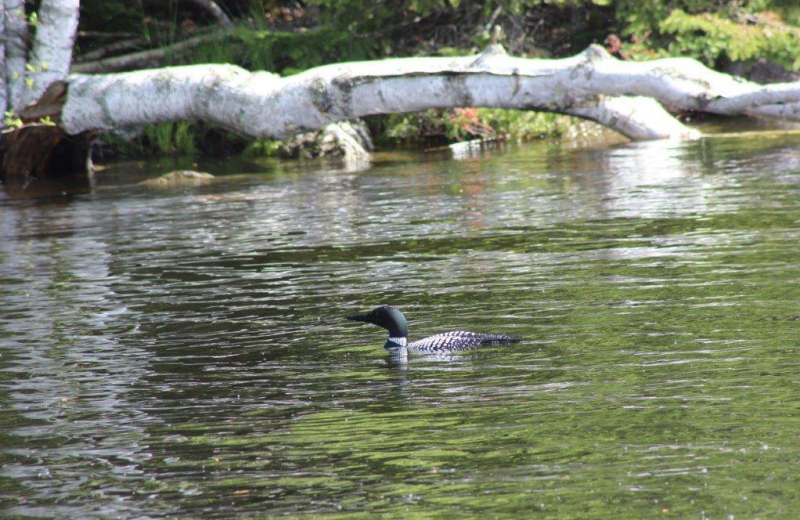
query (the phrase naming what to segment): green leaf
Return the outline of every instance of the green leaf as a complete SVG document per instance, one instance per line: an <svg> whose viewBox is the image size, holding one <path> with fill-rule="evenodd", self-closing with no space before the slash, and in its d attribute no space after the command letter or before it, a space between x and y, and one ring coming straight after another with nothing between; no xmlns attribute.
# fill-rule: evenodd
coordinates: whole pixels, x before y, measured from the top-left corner
<svg viewBox="0 0 800 520"><path fill-rule="evenodd" d="M17 129L22 127L23 123L21 119L17 117L9 117L7 116L4 120L5 126Z"/></svg>

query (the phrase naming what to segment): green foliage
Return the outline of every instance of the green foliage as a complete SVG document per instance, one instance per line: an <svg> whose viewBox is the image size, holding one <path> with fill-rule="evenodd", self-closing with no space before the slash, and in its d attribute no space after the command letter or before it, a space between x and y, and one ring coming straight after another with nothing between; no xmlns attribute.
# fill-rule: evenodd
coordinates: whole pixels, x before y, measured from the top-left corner
<svg viewBox="0 0 800 520"><path fill-rule="evenodd" d="M179 122L174 124L173 143L175 152L182 155L195 155L198 151L197 142L200 136L195 130L194 122Z"/></svg>
<svg viewBox="0 0 800 520"><path fill-rule="evenodd" d="M443 57L460 57L474 54L469 49L465 49L445 46L437 49L436 55Z"/></svg>
<svg viewBox="0 0 800 520"><path fill-rule="evenodd" d="M526 140L543 137L556 137L562 135L569 123L569 118L555 114L529 111L485 108L467 108L451 110L430 110L418 113L402 114L394 114L386 116L380 129L386 141L397 142L439 141L454 142L475 139L499 139Z"/></svg>
<svg viewBox="0 0 800 520"><path fill-rule="evenodd" d="M195 124L191 122L184 122L170 123L172 122L146 126L144 132L144 137L149 148L156 154L167 154L194 155L198 153L198 148L197 143L202 137Z"/></svg>
<svg viewBox="0 0 800 520"><path fill-rule="evenodd" d="M4 115L4 126L8 128L12 128L17 129L23 127L23 122L19 116L12 111L6 111Z"/></svg>
<svg viewBox="0 0 800 520"><path fill-rule="evenodd" d="M160 123L162 124L148 125L144 131L144 135L150 144L160 153L172 153L175 149L173 146L173 132L175 124L173 123Z"/></svg>
<svg viewBox="0 0 800 520"><path fill-rule="evenodd" d="M236 47L225 42L221 45L220 42L209 42L197 47L185 58L180 61L188 64L211 63L223 64L232 63L238 63L240 60L241 52Z"/></svg>
<svg viewBox="0 0 800 520"><path fill-rule="evenodd" d="M256 139L250 143L244 151L243 155L251 157L281 157L284 155L283 150L283 145L281 141L264 139Z"/></svg>
<svg viewBox="0 0 800 520"><path fill-rule="evenodd" d="M174 123L170 122L146 126L141 134L132 140L126 140L112 133L104 135L103 140L109 145L123 155L171 155L175 154L182 155L196 155L199 151L198 143L202 142L205 132L198 124L191 122L180 122Z"/></svg>
<svg viewBox="0 0 800 520"><path fill-rule="evenodd" d="M239 61L241 65L254 70L264 70L289 75L320 65L340 61L354 61L375 58L376 54L370 41L366 40L353 40L350 36L329 28L325 28L299 33L240 27L233 34L234 44L239 48Z"/></svg>
<svg viewBox="0 0 800 520"><path fill-rule="evenodd" d="M735 10L743 12L752 12L766 8L770 0L743 0L732 2L720 2L716 0L654 0L650 1L630 0L620 0L614 3L617 19L623 24L621 32L623 35L643 38L653 33L659 32L661 22L667 18L673 11L678 10L693 14L704 13L731 12Z"/></svg>
<svg viewBox="0 0 800 520"><path fill-rule="evenodd" d="M407 47L397 48L398 42L411 31L421 30L426 26L425 17L431 17L430 25L436 25L438 14L457 19L463 3L457 0L402 0L398 1L340 0L308 0L303 4L309 9L315 9L314 28L303 31L276 31L265 23L267 12L266 3L260 0L251 0L250 15L253 24L240 26L234 33L235 45L240 49L239 64L252 69L263 69L287 75L328 63L374 59L408 53ZM500 6L508 15L519 15L536 6L556 6L566 8L587 7L607 5L609 0L490 0L479 5L485 17L489 17ZM475 33L469 44L481 47L488 43L488 37L474 27L464 27L465 34ZM436 54L444 56L454 56L468 53L466 49L443 47Z"/></svg>
<svg viewBox="0 0 800 520"><path fill-rule="evenodd" d="M551 113L493 108L478 109L479 115L484 123L494 128L498 135L505 136L510 139L519 141L545 137L557 137L563 135L571 123L571 118L557 114Z"/></svg>
<svg viewBox="0 0 800 520"><path fill-rule="evenodd" d="M763 58L770 62L778 63L790 69L797 69L800 64L800 35L798 31L774 26L752 25L741 24L712 13L692 15L680 10L675 10L658 26L663 33L673 35L674 39L668 46L668 53L672 55L689 56L700 59L710 66L718 65L723 57L733 61L744 61Z"/></svg>

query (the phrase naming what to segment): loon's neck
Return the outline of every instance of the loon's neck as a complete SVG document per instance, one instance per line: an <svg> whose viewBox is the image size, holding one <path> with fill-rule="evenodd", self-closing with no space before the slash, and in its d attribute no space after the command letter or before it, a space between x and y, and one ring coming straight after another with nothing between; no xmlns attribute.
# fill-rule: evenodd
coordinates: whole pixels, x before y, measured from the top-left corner
<svg viewBox="0 0 800 520"><path fill-rule="evenodd" d="M407 337L392 337L390 336L384 346L385 350L391 350L399 348L404 348L407 344Z"/></svg>
<svg viewBox="0 0 800 520"><path fill-rule="evenodd" d="M407 343L407 337L390 337L384 345L384 348L389 352L391 364L398 364L403 365L407 362L408 356L408 351L406 347Z"/></svg>

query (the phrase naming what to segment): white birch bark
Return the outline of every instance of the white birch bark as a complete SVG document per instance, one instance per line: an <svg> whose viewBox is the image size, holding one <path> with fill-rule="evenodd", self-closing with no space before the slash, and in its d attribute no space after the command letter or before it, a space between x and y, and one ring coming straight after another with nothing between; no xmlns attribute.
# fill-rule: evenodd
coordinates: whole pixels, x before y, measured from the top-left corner
<svg viewBox="0 0 800 520"><path fill-rule="evenodd" d="M23 91L22 106L26 106L38 100L51 83L65 79L69 73L78 22L80 0L42 0L38 13L39 21L30 59L30 65L33 70L29 75L31 86Z"/></svg>
<svg viewBox="0 0 800 520"><path fill-rule="evenodd" d="M5 127L5 114L8 108L8 90L5 70L0 70L0 131L2 131ZM0 18L0 64L5 64L6 60L5 51L5 38L5 0L0 0L0 14L2 14L2 18ZM0 139L2 138L2 134L0 133Z"/></svg>
<svg viewBox="0 0 800 520"><path fill-rule="evenodd" d="M4 72L6 80L7 98L8 109L16 111L19 107L21 96L23 91L27 59L28 22L26 16L24 0L4 0L5 7L4 14L4 45L5 57Z"/></svg>
<svg viewBox="0 0 800 520"><path fill-rule="evenodd" d="M607 127L612 128L623 135L635 140L653 140L669 138L686 139L698 138L702 134L698 131L687 127L667 112L658 102L651 98L640 97L617 96L619 97L604 97L595 105L583 108L577 107L569 110L568 114L592 120Z"/></svg>

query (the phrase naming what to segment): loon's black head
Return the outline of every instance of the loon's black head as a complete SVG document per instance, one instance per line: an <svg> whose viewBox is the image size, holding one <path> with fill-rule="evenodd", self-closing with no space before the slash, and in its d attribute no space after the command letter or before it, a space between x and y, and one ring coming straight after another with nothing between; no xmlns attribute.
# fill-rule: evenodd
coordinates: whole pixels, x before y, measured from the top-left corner
<svg viewBox="0 0 800 520"><path fill-rule="evenodd" d="M367 313L349 315L346 319L374 324L379 326L388 330L391 338L406 338L408 335L408 325L406 319L400 310L394 307L388 306L381 306Z"/></svg>

